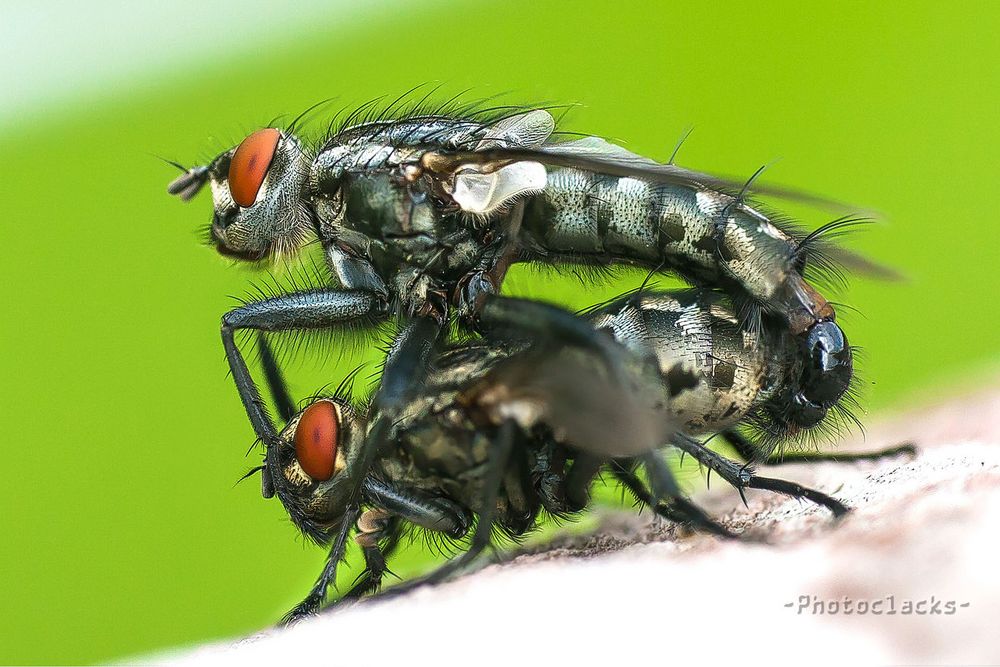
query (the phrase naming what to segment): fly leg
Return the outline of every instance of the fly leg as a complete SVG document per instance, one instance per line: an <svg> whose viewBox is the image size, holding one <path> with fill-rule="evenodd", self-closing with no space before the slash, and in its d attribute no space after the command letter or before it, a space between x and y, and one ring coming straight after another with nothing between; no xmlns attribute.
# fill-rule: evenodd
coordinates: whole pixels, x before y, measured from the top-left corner
<svg viewBox="0 0 1000 667"><path fill-rule="evenodd" d="M873 461L903 455L910 457L915 457L918 450L915 444L911 442L905 442L901 444L875 451L850 453L822 452L811 453L805 452L773 455L764 461L768 465L776 465L796 463L807 463L828 462L847 463L865 461Z"/></svg>
<svg viewBox="0 0 1000 667"><path fill-rule="evenodd" d="M828 462L847 463L863 461L871 461L903 455L912 457L916 455L917 449L913 443L906 442L899 445L875 451L856 453L812 452L773 454L762 461L765 465L776 465L798 463L809 463ZM759 461L760 454L752 441L737 431L730 429L722 433L722 437L735 449L740 457L747 462Z"/></svg>
<svg viewBox="0 0 1000 667"><path fill-rule="evenodd" d="M649 490L634 471L635 459L612 459L609 463L614 476L642 503L651 507L656 514L673 522L689 526L696 530L724 537L734 537L733 533L716 522L699 508L684 497L666 463L654 452L642 457L649 477L655 492ZM564 493L568 511L577 511L589 504L591 484L606 460L589 454L580 454L573 462L566 476Z"/></svg>
<svg viewBox="0 0 1000 667"><path fill-rule="evenodd" d="M384 574L389 571L385 563L396 549L401 538L403 522L407 522L426 529L444 533L454 539L466 534L472 523L472 518L461 506L442 498L430 497L386 484L370 477L364 482L364 500L373 507L360 515L357 525L359 531L354 540L361 546L365 561L365 568L352 587L340 598L328 604L324 609L332 609L379 591Z"/></svg>
<svg viewBox="0 0 1000 667"><path fill-rule="evenodd" d="M736 537L733 533L710 518L699 508L682 496L657 500L635 472L635 464L633 459L613 460L610 466L614 475L636 498L642 504L648 506L659 516L669 521L723 537Z"/></svg>
<svg viewBox="0 0 1000 667"><path fill-rule="evenodd" d="M286 423L291 420L296 411L295 404L288 390L284 377L267 340L263 333L258 333L258 347L260 355L261 363L272 400L276 407L280 418Z"/></svg>
<svg viewBox="0 0 1000 667"><path fill-rule="evenodd" d="M673 474L670 470L659 451L651 451L639 457L645 467L650 485L650 498L656 502L650 504L655 507L663 503L673 506L673 513L679 516L694 529L724 537L735 537L733 533L717 523L702 510L684 496Z"/></svg>
<svg viewBox="0 0 1000 667"><path fill-rule="evenodd" d="M357 523L358 531L354 539L362 550L365 562L365 569L355 582L355 584L340 600L346 600L360 598L367 594L376 592L380 587L384 574L388 571L386 560L397 547L401 532L399 518L382 508L374 508L366 511L360 516Z"/></svg>
<svg viewBox="0 0 1000 667"><path fill-rule="evenodd" d="M478 517L469 547L465 552L425 576L391 588L381 594L380 598L398 595L424 585L440 583L470 566L491 543L494 523L496 517L497 501L507 465L509 461L518 427L513 420L507 419L499 427L493 445L477 508Z"/></svg>
<svg viewBox="0 0 1000 667"><path fill-rule="evenodd" d="M574 459L567 472L565 482L565 496L569 511L580 511L590 503L590 491L593 481L598 474L604 462L602 458L590 454L580 453Z"/></svg>
<svg viewBox="0 0 1000 667"><path fill-rule="evenodd" d="M363 482L363 498L366 503L378 509L407 522L428 530L443 533L452 538L460 538L467 533L472 524L472 516L459 505L445 498L426 495L420 492L392 485L371 476Z"/></svg>
<svg viewBox="0 0 1000 667"><path fill-rule="evenodd" d="M395 422L399 412L418 391L422 387L436 351L436 344L443 327L431 318L417 317L405 322L389 349L375 402L376 411L381 415L379 419L383 421Z"/></svg>
<svg viewBox="0 0 1000 667"><path fill-rule="evenodd" d="M516 534L522 534L530 528L535 522L539 507L539 498L532 483L527 452L522 448L518 448L511 453L509 463L501 485L506 495L506 502L502 507L501 522Z"/></svg>
<svg viewBox="0 0 1000 667"><path fill-rule="evenodd" d="M689 454L703 465L715 472L737 489L746 504L744 489L749 488L767 490L801 499L805 499L829 509L838 518L848 513L849 508L839 501L823 493L790 481L758 476L749 467L730 460L709 449L697 441L678 435L672 442L676 447Z"/></svg>
<svg viewBox="0 0 1000 667"><path fill-rule="evenodd" d="M248 417L256 435L268 446L276 442L277 436L267 414L266 409L235 340L235 331L242 329L261 331L275 331L301 329L373 324L385 316L385 302L373 294L356 291L318 290L310 292L297 292L248 303L225 314L222 319L221 334L229 366ZM278 408L287 409L287 405Z"/></svg>
<svg viewBox="0 0 1000 667"><path fill-rule="evenodd" d="M452 537L460 537L468 531L471 520L461 507L445 499L424 497L418 494L386 485L370 476L363 481L363 500L374 507L363 514L357 504L348 509L323 571L306 598L284 617L282 624L288 624L319 611L326 597L327 590L336 578L336 566L346 550L346 540L356 520L360 533L355 539L361 545L367 566L356 584L340 599L333 602L330 606L337 606L343 601L356 599L377 590L386 571L385 563L399 539L400 521L406 521L428 529L443 532ZM383 538L386 542L381 548L379 543Z"/></svg>
<svg viewBox="0 0 1000 667"><path fill-rule="evenodd" d="M323 569L306 598L284 616L281 622L282 626L291 624L318 611L326 597L329 586L335 581L337 565L344 556L348 536L355 522L360 515L360 507L356 504L352 504L345 512L338 534L332 545Z"/></svg>
<svg viewBox="0 0 1000 667"><path fill-rule="evenodd" d="M591 489L594 480L599 474L607 458L584 452L577 452L569 463L562 451L555 451L546 462L542 472L540 485L541 499L547 511L554 514L563 514L577 512L583 509L589 504L591 497Z"/></svg>
<svg viewBox="0 0 1000 667"><path fill-rule="evenodd" d="M595 328L590 322L560 307L536 301L495 295L489 295L484 297L478 316L478 323L487 338L506 338L540 340L555 343L563 343L595 351L601 357L617 379L621 380L619 363L624 349L608 334Z"/></svg>

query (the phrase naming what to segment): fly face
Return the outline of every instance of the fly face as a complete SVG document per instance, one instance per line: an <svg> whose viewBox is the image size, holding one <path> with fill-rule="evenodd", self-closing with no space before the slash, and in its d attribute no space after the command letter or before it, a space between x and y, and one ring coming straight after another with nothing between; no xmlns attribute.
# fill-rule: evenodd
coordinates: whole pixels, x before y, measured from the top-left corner
<svg viewBox="0 0 1000 667"><path fill-rule="evenodd" d="M790 414L795 422L804 427L812 426L821 421L829 409L836 405L849 389L853 374L853 353L844 333L834 321L821 321L813 326L801 342L803 357L806 361L800 388L793 399L794 407Z"/></svg>
<svg viewBox="0 0 1000 667"><path fill-rule="evenodd" d="M786 336L787 346L796 350L789 355L795 361L790 367L788 380L783 389L768 401L764 408L773 424L780 432L793 437L801 430L807 430L822 425L831 409L843 409L842 400L849 393L854 376L853 367L853 352L842 329L834 321L824 320L814 324L805 334L790 339Z"/></svg>
<svg viewBox="0 0 1000 667"><path fill-rule="evenodd" d="M330 532L340 523L347 505L349 492L359 472L357 462L362 449L363 425L350 406L338 400L323 398L312 403L292 418L280 433L278 441L267 446L264 479L265 497L271 491L278 496L294 522L308 537L321 544L331 540Z"/></svg>
<svg viewBox="0 0 1000 667"><path fill-rule="evenodd" d="M248 261L257 261L294 252L303 244L313 226L310 208L305 205L305 193L309 175L310 160L299 140L292 135L273 128L266 128L252 133L236 147L220 154L206 167L195 167L171 183L168 191L186 200L192 198L207 181L212 192L214 209L210 232L211 238L222 255Z"/></svg>

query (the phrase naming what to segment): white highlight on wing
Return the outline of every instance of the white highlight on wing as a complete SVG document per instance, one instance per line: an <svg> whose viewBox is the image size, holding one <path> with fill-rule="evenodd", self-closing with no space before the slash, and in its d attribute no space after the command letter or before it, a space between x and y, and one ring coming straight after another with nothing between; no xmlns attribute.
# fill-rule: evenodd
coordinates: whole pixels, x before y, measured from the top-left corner
<svg viewBox="0 0 1000 667"><path fill-rule="evenodd" d="M494 172L486 174L475 171L462 172L456 176L453 197L463 210L470 213L487 215L520 195L545 189L547 181L547 171L541 163L524 161L513 163Z"/></svg>

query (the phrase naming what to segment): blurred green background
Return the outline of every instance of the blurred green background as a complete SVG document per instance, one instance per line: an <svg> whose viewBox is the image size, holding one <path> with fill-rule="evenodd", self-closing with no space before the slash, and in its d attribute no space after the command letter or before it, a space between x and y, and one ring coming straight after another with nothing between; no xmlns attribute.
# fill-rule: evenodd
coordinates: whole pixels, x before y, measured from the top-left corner
<svg viewBox="0 0 1000 667"><path fill-rule="evenodd" d="M997 376L998 235L992 204L998 175L1000 5L783 3L743 7L742 3L438 2L372 4L361 17L344 22L337 11L268 40L232 35L222 50L175 50L173 65L9 113L0 128L3 315L1 403L7 475L0 488L1 662L95 662L253 630L273 622L306 592L325 554L302 543L277 502L261 500L256 480L234 487L235 480L258 459L243 457L253 438L223 362L218 321L255 274L230 265L199 241L211 214L207 195L185 206L163 191L176 172L153 154L191 163L208 157L280 113L296 113L322 98L340 96L334 107L399 93L423 82L443 82L442 96L470 89L467 98L507 92L509 100L582 103L568 118L568 128L616 138L635 151L664 159L686 126L696 128L679 156L682 165L739 176L777 159L765 179L881 210L888 221L853 238L849 245L907 274L904 284L858 280L838 299L859 310L842 316L852 341L865 349L866 404L876 412ZM573 279L536 278L518 271L510 289L581 307L622 289L624 283L583 290ZM292 388L302 397L371 355L354 355L340 363L295 374ZM795 210L812 227L830 218L820 212ZM157 24L120 27L156 34ZM413 557L395 570L407 573L419 561Z"/></svg>

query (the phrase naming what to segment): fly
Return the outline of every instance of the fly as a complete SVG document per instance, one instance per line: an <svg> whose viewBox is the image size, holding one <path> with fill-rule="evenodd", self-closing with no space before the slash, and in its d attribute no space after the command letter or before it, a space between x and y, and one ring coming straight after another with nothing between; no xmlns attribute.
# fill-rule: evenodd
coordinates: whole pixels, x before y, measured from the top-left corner
<svg viewBox="0 0 1000 667"><path fill-rule="evenodd" d="M400 422L436 385L447 326L454 320L500 348L528 340L549 341L559 349L600 360L610 404L625 405L635 384L631 346L644 342L610 338L595 322L538 302L499 295L508 268L518 262L590 265L624 264L673 273L701 289L720 290L726 303L710 305L699 295L693 307L729 313L709 334L720 341L727 326L765 374L752 378L689 340L676 342L674 330L657 332L695 358L669 367L655 385L678 393L664 398L651 390L638 395L663 398L665 436L646 419L623 423L650 426L622 443L629 451L588 450L585 436L571 443L595 471L613 458L648 455L665 442L684 449L734 483L753 478L746 469L719 462L694 440L699 431L740 435L726 424L760 423L768 436L741 446L748 460L766 460L785 439L820 424L841 403L853 375L850 348L831 304L806 278L807 269L834 274L844 262L872 270L873 266L831 246L830 240L860 221L843 218L805 235L767 216L747 199L750 186L648 159L595 137L561 140L547 109L469 109L455 111L384 113L359 121L356 115L316 143L299 138L294 127L260 129L204 166L187 169L167 190L187 201L208 183L215 204L210 236L221 254L253 263L296 254L313 239L319 240L330 276L326 284L248 302L222 316L222 344L250 422L267 451L266 476L296 523L315 539L332 541L331 561L303 609L311 610L321 601L361 503L373 503L372 467L397 451ZM391 318L399 321L398 334L390 345L380 385L353 445L343 447L353 458L334 457L327 484L320 484L297 462L309 498L288 487L289 435L274 430L235 340L236 331L372 329ZM458 409L464 438L488 429L491 446L533 453L531 419L555 431L570 432L572 421L546 411L564 405L558 400L512 404L502 393L488 392ZM707 376L730 402L692 415L681 407ZM524 387L555 381L520 354L503 368L517 368ZM680 502L670 478L651 474L653 497ZM599 311L616 335L625 331L623 314ZM639 308L628 317L654 312L658 306L633 299L621 307ZM337 402L323 427L343 420L349 406ZM775 350L787 352L792 375L780 376ZM460 505L475 512L493 505L468 497ZM687 517L710 530L714 523L690 509ZM318 524L309 517L335 509L338 515ZM480 489L503 488L481 480ZM796 196L757 187L756 192ZM562 387L582 386L579 376ZM491 399L499 413L485 409ZM448 474L435 479L455 483Z"/></svg>
<svg viewBox="0 0 1000 667"><path fill-rule="evenodd" d="M834 323L808 348L782 326L767 327L755 341L727 297L706 288L668 292L637 292L589 310L583 318L596 332L613 337L618 373L610 373L599 354L567 343L557 330L526 343L513 334L491 342L449 346L438 355L420 393L405 403L387 438L388 443L366 468L360 466L379 420L377 404L357 405L338 391L295 410L264 338L260 338L262 358L273 397L286 424L279 432L267 421L263 475L264 496L277 495L299 529L312 540L331 547L327 564L307 598L288 615L290 620L320 609L352 531L365 556L365 571L343 600L355 599L378 590L389 557L404 530L415 527L455 541L472 531L468 550L425 578L389 589L399 591L442 580L468 567L491 543L494 527L513 537L531 529L542 509L559 517L578 512L590 504L589 486L604 470L660 515L724 537L734 537L684 496L659 454L668 445L687 453L741 491L753 487L806 499L842 516L848 508L823 492L756 474L749 463L774 462L782 453L776 449L823 425L829 411L841 411L853 375L851 349ZM749 464L733 461L707 448L704 442L717 435L730 441ZM262 404L255 385L239 383L245 402ZM863 455L867 459L913 450L905 447ZM645 466L649 487L636 475L638 466ZM238 378L247 371L240 357L235 357ZM360 487L360 501L353 501L349 488Z"/></svg>
<svg viewBox="0 0 1000 667"><path fill-rule="evenodd" d="M674 272L691 283L721 288L746 302L747 316L763 311L786 319L794 333L802 333L818 320L835 318L831 304L803 278L808 257L828 267L831 253L849 261L849 254L830 250L824 237L857 220L841 220L817 234L805 235L775 221L748 203L749 186L649 159L595 137L558 142L553 116L545 109L470 109L449 114L412 112L387 120L388 111L370 120L346 125L315 144L297 137L294 129L263 128L204 166L192 167L170 185L169 191L187 201L208 182L213 195L214 213L210 234L221 254L251 262L296 254L311 237L320 239L331 271L343 291L359 291L376 298L383 313L395 312L446 321L453 310L468 323L475 320L485 299L498 292L509 267L513 262L624 264ZM776 194L816 201L811 197L776 190ZM447 246L426 241L454 238Z"/></svg>

